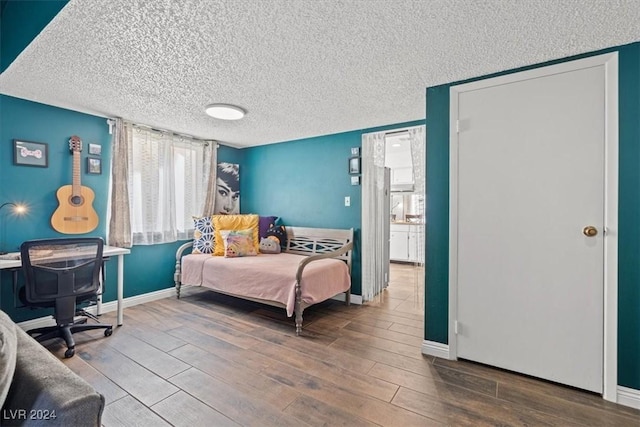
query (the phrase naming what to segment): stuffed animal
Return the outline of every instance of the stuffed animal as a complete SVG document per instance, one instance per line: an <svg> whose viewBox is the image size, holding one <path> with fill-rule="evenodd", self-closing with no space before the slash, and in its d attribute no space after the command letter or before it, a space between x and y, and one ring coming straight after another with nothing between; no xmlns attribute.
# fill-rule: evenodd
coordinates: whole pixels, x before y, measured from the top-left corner
<svg viewBox="0 0 640 427"><path fill-rule="evenodd" d="M275 238L271 237L261 239L259 247L260 253L271 254L278 254L281 252L281 248L279 240Z"/></svg>
<svg viewBox="0 0 640 427"><path fill-rule="evenodd" d="M272 224L267 230L265 234L265 238L274 238L278 240L281 247L281 250L285 250L287 247L287 233L285 227L281 225L276 226Z"/></svg>

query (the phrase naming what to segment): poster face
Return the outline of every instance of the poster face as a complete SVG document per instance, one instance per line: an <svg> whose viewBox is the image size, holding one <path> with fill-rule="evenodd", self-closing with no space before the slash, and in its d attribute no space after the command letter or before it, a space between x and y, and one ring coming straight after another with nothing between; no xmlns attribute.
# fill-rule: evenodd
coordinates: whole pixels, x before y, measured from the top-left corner
<svg viewBox="0 0 640 427"><path fill-rule="evenodd" d="M239 174L239 164L219 163L217 166L217 182L216 197L214 209L216 214L239 214L240 210L240 197Z"/></svg>

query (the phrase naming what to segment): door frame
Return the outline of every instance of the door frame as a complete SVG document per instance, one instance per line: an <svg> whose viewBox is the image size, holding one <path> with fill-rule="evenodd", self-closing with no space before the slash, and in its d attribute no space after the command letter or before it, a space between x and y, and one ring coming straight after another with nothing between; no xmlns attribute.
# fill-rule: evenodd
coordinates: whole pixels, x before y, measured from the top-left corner
<svg viewBox="0 0 640 427"><path fill-rule="evenodd" d="M449 315L448 336L449 358L453 360L457 359L456 329L458 285L458 227L458 131L464 129L465 121L459 122L458 111L458 97L461 93L505 84L593 67L604 66L605 72L605 124L604 223L604 292L603 399L617 402L617 353L618 311L618 143L618 53L614 52L537 68L450 87L450 130L449 235Z"/></svg>

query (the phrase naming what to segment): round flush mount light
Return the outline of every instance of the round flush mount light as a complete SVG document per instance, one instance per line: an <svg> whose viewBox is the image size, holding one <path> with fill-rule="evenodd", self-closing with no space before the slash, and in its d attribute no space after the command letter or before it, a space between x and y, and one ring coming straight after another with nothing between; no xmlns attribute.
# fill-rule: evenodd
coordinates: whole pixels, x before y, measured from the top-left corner
<svg viewBox="0 0 640 427"><path fill-rule="evenodd" d="M205 109L206 114L210 116L218 119L227 120L237 120L241 119L245 116L246 112L245 110L237 106L229 104L221 104L212 104L208 105Z"/></svg>

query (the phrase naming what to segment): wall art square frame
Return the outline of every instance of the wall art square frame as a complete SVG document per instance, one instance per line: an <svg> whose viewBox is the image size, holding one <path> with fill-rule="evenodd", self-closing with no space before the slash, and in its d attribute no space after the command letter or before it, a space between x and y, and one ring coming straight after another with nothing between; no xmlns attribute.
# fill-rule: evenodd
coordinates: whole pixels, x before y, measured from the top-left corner
<svg viewBox="0 0 640 427"><path fill-rule="evenodd" d="M361 173L361 158L359 157L350 157L349 159L348 168L349 174L356 174L356 175Z"/></svg>
<svg viewBox="0 0 640 427"><path fill-rule="evenodd" d="M13 146L14 151L13 158L13 165L48 168L48 156L49 152L47 143L28 141L17 139L13 139Z"/></svg>
<svg viewBox="0 0 640 427"><path fill-rule="evenodd" d="M89 143L88 146L88 154L94 156L100 157L101 155L101 145L93 143Z"/></svg>
<svg viewBox="0 0 640 427"><path fill-rule="evenodd" d="M87 161L86 168L87 174L100 174L102 173L102 169L101 165L103 160L99 158L87 157Z"/></svg>

